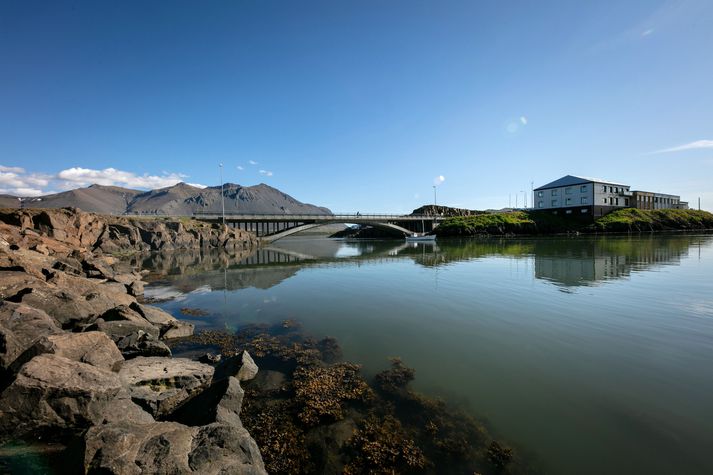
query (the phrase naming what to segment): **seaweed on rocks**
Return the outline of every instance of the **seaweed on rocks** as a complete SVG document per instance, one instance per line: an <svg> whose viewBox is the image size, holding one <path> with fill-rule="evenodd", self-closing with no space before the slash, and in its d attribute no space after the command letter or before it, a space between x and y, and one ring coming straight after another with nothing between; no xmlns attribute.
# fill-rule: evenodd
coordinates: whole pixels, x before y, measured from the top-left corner
<svg viewBox="0 0 713 475"><path fill-rule="evenodd" d="M421 472L428 464L426 457L413 439L407 434L399 420L390 415L380 418L372 415L364 419L349 442L349 446L353 453L352 459L346 466L344 472L348 474L373 473L412 473Z"/></svg>
<svg viewBox="0 0 713 475"><path fill-rule="evenodd" d="M255 379L245 383L245 395L241 419L260 447L267 472L279 474L329 473L424 473L485 474L522 473L527 471L517 453L492 437L482 425L471 416L454 409L441 400L425 397L409 387L416 373L398 358L392 358L390 368L377 374L372 382L365 379L359 365L341 361L341 349L334 338L317 339L304 333L298 322L286 320L272 325L262 324L247 325L234 333L205 331L191 338L196 343L217 347L224 356L237 354L246 349L260 368Z"/></svg>
<svg viewBox="0 0 713 475"><path fill-rule="evenodd" d="M326 420L330 422L340 420L344 417L344 406L347 401L357 401L366 402L373 398L373 392L366 382L359 374L360 366L348 363L341 363L325 367L298 367L293 374L296 404L301 408L297 416L306 426L315 426Z"/></svg>

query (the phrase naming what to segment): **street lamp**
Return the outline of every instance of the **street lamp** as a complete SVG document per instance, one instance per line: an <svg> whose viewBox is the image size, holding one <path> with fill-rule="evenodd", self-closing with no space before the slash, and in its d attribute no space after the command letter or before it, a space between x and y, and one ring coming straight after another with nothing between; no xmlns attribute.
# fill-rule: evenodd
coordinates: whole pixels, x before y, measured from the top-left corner
<svg viewBox="0 0 713 475"><path fill-rule="evenodd" d="M223 175L223 163L219 164L220 173L221 191L222 213L222 222L225 226L225 211L224 196Z"/></svg>

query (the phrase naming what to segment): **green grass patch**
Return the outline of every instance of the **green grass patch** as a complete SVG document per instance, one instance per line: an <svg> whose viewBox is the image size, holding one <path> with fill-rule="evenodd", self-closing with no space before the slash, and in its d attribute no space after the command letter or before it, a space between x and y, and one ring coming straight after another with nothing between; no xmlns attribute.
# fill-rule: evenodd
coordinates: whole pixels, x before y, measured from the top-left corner
<svg viewBox="0 0 713 475"><path fill-rule="evenodd" d="M440 237L491 235L526 234L552 234L572 232L597 233L645 232L675 230L696 230L713 229L713 214L705 211L668 209L662 210L643 210L628 208L617 210L592 222L590 215L578 215L554 214L542 211L521 211L453 217L444 221L436 229L435 233Z"/></svg>

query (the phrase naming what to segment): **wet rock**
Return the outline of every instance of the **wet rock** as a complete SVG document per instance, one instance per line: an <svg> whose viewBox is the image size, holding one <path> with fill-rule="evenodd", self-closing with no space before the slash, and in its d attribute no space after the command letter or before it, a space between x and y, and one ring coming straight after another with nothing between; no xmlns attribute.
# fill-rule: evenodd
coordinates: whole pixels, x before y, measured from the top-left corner
<svg viewBox="0 0 713 475"><path fill-rule="evenodd" d="M133 400L155 417L165 417L197 394L206 389L211 383L215 368L193 361L179 358L145 357L139 357L124 363L119 375L123 383L128 386Z"/></svg>
<svg viewBox="0 0 713 475"><path fill-rule="evenodd" d="M0 439L15 438L28 434L40 434L46 431L77 430L85 429L100 421L107 405L122 389L122 385L117 374L93 366L56 355L39 355L23 366L12 384L5 389L0 397Z"/></svg>
<svg viewBox="0 0 713 475"><path fill-rule="evenodd" d="M41 338L28 352L33 356L41 354L53 354L110 371L117 371L125 360L116 345L105 333L96 331L80 333L62 333Z"/></svg>
<svg viewBox="0 0 713 475"><path fill-rule="evenodd" d="M0 302L0 386L1 388L5 373L21 355L36 343L43 337L57 333L61 331L54 319L41 310L31 308L25 305L8 302Z"/></svg>

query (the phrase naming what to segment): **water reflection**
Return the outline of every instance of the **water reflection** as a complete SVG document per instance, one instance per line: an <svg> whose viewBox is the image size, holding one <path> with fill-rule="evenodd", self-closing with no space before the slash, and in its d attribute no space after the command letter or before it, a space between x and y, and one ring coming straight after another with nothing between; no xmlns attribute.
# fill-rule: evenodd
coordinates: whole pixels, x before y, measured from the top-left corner
<svg viewBox="0 0 713 475"><path fill-rule="evenodd" d="M229 255L213 252L160 254L142 258L156 283L147 288L174 291L180 297L160 305L169 312L193 322L197 328L224 328L232 330L251 323L275 324L287 319L299 321L308 332L320 337L331 335L339 341L346 359L361 364L367 376L383 370L389 356L399 356L416 369L415 386L424 392L462 405L478 417L485 415L497 432L542 459L548 473L713 473L713 464L706 451L713 443L711 394L713 390L713 305L710 275L713 264L713 236L678 236L592 237L532 239L477 239L408 244L398 240L353 242L321 239L287 239L251 254ZM192 316L182 310L201 309L206 315Z"/></svg>
<svg viewBox="0 0 713 475"><path fill-rule="evenodd" d="M631 273L654 269L659 266L676 265L689 254L689 250L711 242L713 236L635 236L637 237L520 239L485 239L449 240L436 243L408 243L393 240L375 241L353 241L326 239L286 239L252 252L230 254L216 250L199 250L161 253L135 258L132 264L152 271L146 278L155 284L148 291L150 297L174 298L184 293L205 289L234 290L251 287L265 289L275 286L295 275L301 267L351 265L369 262L378 263L408 259L423 267L435 267L492 257L531 261L535 265L525 265L524 269L532 269L535 278L549 282L568 292L579 286L592 286L610 279L628 278Z"/></svg>

